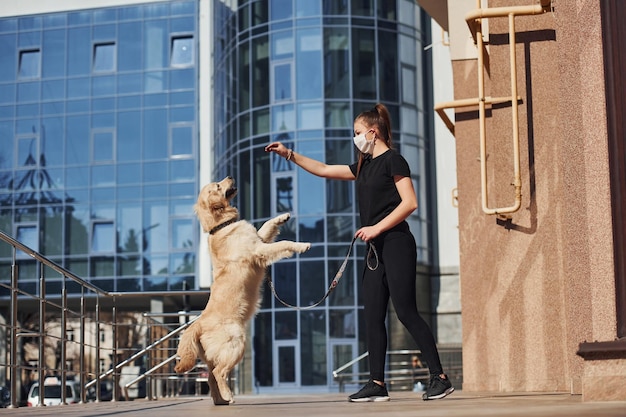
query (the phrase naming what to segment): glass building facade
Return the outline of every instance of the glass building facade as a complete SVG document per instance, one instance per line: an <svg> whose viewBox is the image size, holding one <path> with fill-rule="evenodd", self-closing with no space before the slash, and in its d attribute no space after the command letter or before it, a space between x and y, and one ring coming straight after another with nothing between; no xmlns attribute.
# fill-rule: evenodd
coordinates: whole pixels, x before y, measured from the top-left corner
<svg viewBox="0 0 626 417"><path fill-rule="evenodd" d="M196 288L196 251L199 235L193 210L198 188L198 72L197 67L198 1L163 2L2 18L0 22L0 229L80 276L109 291L140 291ZM36 293L37 275L33 263L25 257L20 261L20 286ZM4 244L0 249L0 269L7 271L10 267L10 252Z"/></svg>
<svg viewBox="0 0 626 417"><path fill-rule="evenodd" d="M430 22L412 0L248 0L250 1L215 1L214 26L215 45L214 178L230 175L237 179L239 191L236 203L243 217L258 224L282 212L290 212L293 218L283 227L280 238L312 242L311 251L273 265L270 272L278 294L286 303L306 307L322 297L343 261L359 223L353 183L317 178L278 156L264 152L264 146L277 139L302 154L332 164L350 164L357 158L352 141L354 115L382 101L389 109L392 117L394 145L409 162L421 208L408 219L418 244L418 261L425 272L418 280L428 282L428 269L432 262L427 174L431 168L429 146L431 126L425 106L432 106L423 48L430 43ZM358 281L362 267L364 245L358 244L339 285L325 302L313 309L295 310L283 305L267 290L253 327L254 380L257 386L289 389L333 385L332 370L366 351ZM405 338L395 341L392 335L389 346L410 347Z"/></svg>
<svg viewBox="0 0 626 417"><path fill-rule="evenodd" d="M258 225L281 212L290 212L293 218L282 228L279 238L312 242L311 251L277 263L269 271L279 296L287 303L306 307L320 300L346 257L352 237L359 224L354 183L319 179L263 149L270 141L279 140L300 153L329 163L349 164L355 160L352 126L355 115L381 101L391 110L394 144L409 163L420 207L408 220L418 245L418 285L427 303L433 255L430 188L432 124L431 73L423 47L430 44L430 20L412 0L193 0L112 2L112 6L80 10L74 0L63 0L73 4L71 10L0 18L0 229L78 275L109 291L162 291L203 288L202 238L192 207L202 183L232 175L240 189L235 201L242 217ZM251 328L252 361L244 360L244 386L266 389L335 389L332 370L366 351L359 284L365 246L357 242L338 286L320 306L302 311L285 307L265 288L261 309ZM20 285L30 292L37 291L38 281L34 264L25 256L19 260ZM390 326L390 349L415 347ZM0 244L0 271L11 271L11 252ZM209 10L213 19L206 20L201 11ZM199 59L212 51L211 60ZM200 66L209 60L211 69Z"/></svg>

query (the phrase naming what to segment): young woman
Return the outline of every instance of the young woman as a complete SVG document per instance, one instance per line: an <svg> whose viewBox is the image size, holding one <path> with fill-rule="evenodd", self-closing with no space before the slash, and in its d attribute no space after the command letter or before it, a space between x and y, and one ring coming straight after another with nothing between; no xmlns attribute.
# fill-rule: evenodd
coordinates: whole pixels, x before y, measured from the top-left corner
<svg viewBox="0 0 626 417"><path fill-rule="evenodd" d="M356 230L355 237L373 245L378 255L378 264L364 267L362 278L362 288L369 354L370 380L361 390L349 396L349 400L354 402L371 401L388 401L389 397L384 380L384 374L387 344L386 317L389 298L391 298L398 317L420 348L431 374L429 386L423 396L424 400L440 399L451 393L454 389L443 370L433 335L428 325L418 313L415 296L416 262L416 243L405 219L417 208L417 200L410 174L408 163L392 146L391 125L388 109L382 104L378 104L373 108L358 115L354 121L354 143L360 152L358 161L350 165L329 165L296 153L279 142L273 142L265 148L266 152L273 152L289 160L310 173L325 178L343 180L355 180L362 228Z"/></svg>

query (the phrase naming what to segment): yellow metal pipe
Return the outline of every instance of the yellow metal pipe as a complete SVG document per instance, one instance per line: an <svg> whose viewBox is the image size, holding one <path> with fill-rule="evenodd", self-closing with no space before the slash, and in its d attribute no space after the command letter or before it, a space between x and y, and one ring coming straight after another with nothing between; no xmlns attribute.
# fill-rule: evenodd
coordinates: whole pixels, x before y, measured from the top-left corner
<svg viewBox="0 0 626 417"><path fill-rule="evenodd" d="M468 13L465 18L474 39L478 50L478 98L457 100L452 102L436 104L435 109L450 131L454 134L455 126L445 113L444 109L470 106L478 104L479 108L479 124L480 146L482 205L483 213L505 215L518 211L521 206L521 178L519 134L519 120L516 54L515 15L532 15L541 14L551 9L551 0L539 0L539 4L531 6L526 6L491 8L481 9L481 1L477 0L477 9ZM495 102L511 101L512 105L513 162L514 166L514 176L515 200L514 204L508 207L494 208L488 208L488 194L486 160L486 115L485 104ZM492 99L485 97L485 82L484 78L485 54L484 43L482 35L482 18L505 17L509 18L509 35L511 83L511 96Z"/></svg>

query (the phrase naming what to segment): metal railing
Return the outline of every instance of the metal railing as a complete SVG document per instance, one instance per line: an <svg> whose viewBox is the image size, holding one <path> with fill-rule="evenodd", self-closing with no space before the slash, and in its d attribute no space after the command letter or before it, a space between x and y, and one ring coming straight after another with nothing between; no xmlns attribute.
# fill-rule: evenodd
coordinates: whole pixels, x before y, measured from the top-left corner
<svg viewBox="0 0 626 417"><path fill-rule="evenodd" d="M389 350L387 354L387 366L385 372L385 381L391 390L414 390L417 383L422 383L423 386L427 385L430 377L429 369L421 360L421 350ZM367 366L361 362L368 357L370 353L366 352L334 370L332 375L339 385L339 392L344 392L348 384L360 385L368 381L370 376ZM460 345L439 345L438 349L443 368L454 385L460 388L462 384L462 353ZM355 365L360 370L354 372Z"/></svg>
<svg viewBox="0 0 626 417"><path fill-rule="evenodd" d="M7 385L10 391L10 401L0 406L15 408L27 404L28 388L35 382L45 382L51 375L60 386L71 383L80 389L78 402L129 399L129 388L146 381L146 396L150 399L173 391L161 388L165 381L175 381L177 385L191 376L175 376L173 369L178 335L190 323L181 323L176 313L174 321L166 322L164 314L158 319L148 313L140 314L120 311L120 307L139 297L155 298L196 294L200 291L152 292L111 292L103 290L0 231L1 253L11 255L0 258L0 339L7 342L0 346L0 386ZM61 390L61 403L65 404L76 400L67 396L66 390ZM40 395L33 405L44 405L44 396ZM107 361L112 365L106 370ZM136 370L129 374L130 367Z"/></svg>

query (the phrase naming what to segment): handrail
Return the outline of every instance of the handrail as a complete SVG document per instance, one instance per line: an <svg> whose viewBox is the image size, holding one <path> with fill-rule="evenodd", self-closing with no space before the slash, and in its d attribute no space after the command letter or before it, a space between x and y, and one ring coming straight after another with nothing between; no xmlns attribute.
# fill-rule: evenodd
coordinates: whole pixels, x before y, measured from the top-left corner
<svg viewBox="0 0 626 417"><path fill-rule="evenodd" d="M141 381L153 373L157 370L168 364L178 358L177 354L171 355L171 356L145 372L124 385L124 395L127 401L130 400L128 391L129 387Z"/></svg>
<svg viewBox="0 0 626 417"><path fill-rule="evenodd" d="M515 16L543 14L551 9L551 0L538 0L539 4L528 6L522 6L487 8L481 8L481 1L477 0L477 9L469 12L465 18L470 31L475 41L478 52L478 98L457 100L436 105L435 110L451 132L455 134L455 126L445 113L444 109L470 106L478 104L479 110L480 147L482 206L483 212L490 215L507 215L518 211L521 207L521 178L519 132L519 121L517 77ZM511 93L510 97L498 98L501 100L512 103L512 117L513 153L515 202L510 206L494 208L488 207L488 198L486 148L486 114L485 105L495 101L485 96L485 83L484 79L485 63L485 52L482 34L482 18L508 17L509 21L510 75Z"/></svg>
<svg viewBox="0 0 626 417"><path fill-rule="evenodd" d="M130 357L119 363L114 367L101 374L98 379L94 379L87 384L86 385L87 389L97 382L96 381L112 374L117 370L130 363L135 361L138 358L144 355L148 351L158 346L162 343L170 339L188 327L196 320L201 316L197 316L192 319L188 322L171 331L171 332L132 355Z"/></svg>
<svg viewBox="0 0 626 417"><path fill-rule="evenodd" d="M80 277L0 230L0 243L10 245L11 255L3 264L10 267L10 280L0 282L0 289L7 292L0 301L7 305L8 319L6 323L0 323L0 329L5 329L7 336L7 354L0 358L0 370L4 370L3 376L10 385L10 409L19 407L20 392L19 385L32 380L22 380L22 374L28 369L42 384L47 374L55 374L59 379L61 384L73 378L80 378L80 396L71 400L86 402L88 389L101 382L103 378L113 374L114 381L120 376L119 369L168 340L189 326L195 319L175 329L124 361L115 365L111 371L103 373L99 372L100 358L105 355L115 358L129 347L118 346L118 327L127 325L118 321L118 301L128 297L158 297L199 294L211 292L192 290L133 292L126 293L106 291ZM25 337L38 344L38 355L34 364L30 365L22 362L18 346ZM24 327L19 321L20 306L22 302L37 303L38 311L31 323L32 327ZM22 275L19 270L23 261L31 263L30 257L35 260L34 267L26 276L30 284L35 284L34 291L17 279ZM58 346L56 365L51 365L49 349L50 341ZM51 293L48 276L50 270L59 273L58 277L53 273L52 281L60 284L60 289ZM112 342L107 344L101 343L100 336L102 330L111 332ZM76 341L68 334L71 325L78 329L81 337ZM56 330L51 330L49 318L51 314L58 317ZM68 302L69 296L80 298L80 305L75 308ZM113 383L113 400L119 398L119 384ZM72 281L79 286L69 295L67 283ZM77 365L70 369L65 364L70 358L75 359ZM61 390L62 404L67 401L65 390ZM95 302L87 309L87 300L90 296ZM96 400L100 400L100 389L96 390ZM113 300L104 307L103 299ZM43 405L43 396L39 396L39 405ZM184 315L193 315L190 311Z"/></svg>
<svg viewBox="0 0 626 417"><path fill-rule="evenodd" d="M428 378L429 374L428 368L422 366L420 361L411 360L411 362L397 362L389 361L388 364L389 369L385 370L385 380L390 384L401 382L413 381L416 379L421 379ZM369 373L348 373L342 374L340 373L351 367L365 358L369 355L368 350L352 360L332 371L333 378L338 381L339 387L339 391L343 392L346 383L346 379L350 379L353 382L357 382L352 378L356 377L369 376ZM412 355L417 358L421 353L421 350L404 349L402 350L390 350L385 353L389 356L396 355ZM394 369L394 366L405 366L410 363L412 367L404 369Z"/></svg>
<svg viewBox="0 0 626 417"><path fill-rule="evenodd" d="M16 240L2 231L0 231L0 240L3 240L12 246L18 249L62 275L70 278L84 287L87 288L97 294L111 296L108 292L84 280L61 266L50 260L38 252Z"/></svg>
<svg viewBox="0 0 626 417"><path fill-rule="evenodd" d="M353 365L363 359L369 355L369 351L367 351L340 367L332 371L333 377L337 378L339 373Z"/></svg>

